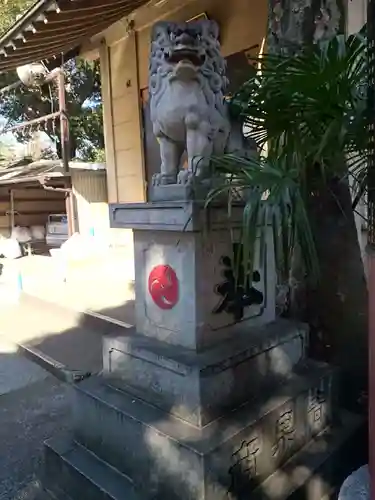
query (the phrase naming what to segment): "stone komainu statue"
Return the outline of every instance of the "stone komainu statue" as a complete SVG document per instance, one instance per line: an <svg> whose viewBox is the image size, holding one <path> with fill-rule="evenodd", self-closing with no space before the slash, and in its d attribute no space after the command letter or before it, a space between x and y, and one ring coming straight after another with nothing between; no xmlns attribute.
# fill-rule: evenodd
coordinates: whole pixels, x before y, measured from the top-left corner
<svg viewBox="0 0 375 500"><path fill-rule="evenodd" d="M184 183L196 176L201 179L207 177L209 160L212 155L218 155L228 152L238 153L239 150L244 151L243 146L242 125L231 123L224 94L228 82L226 76L226 62L220 52L219 33L218 25L214 21L201 20L185 23L159 22L154 26L151 45L149 90L150 94L150 113L154 133L160 145L161 163L160 173L154 176L154 185ZM185 149L188 157L188 170L177 172Z"/></svg>

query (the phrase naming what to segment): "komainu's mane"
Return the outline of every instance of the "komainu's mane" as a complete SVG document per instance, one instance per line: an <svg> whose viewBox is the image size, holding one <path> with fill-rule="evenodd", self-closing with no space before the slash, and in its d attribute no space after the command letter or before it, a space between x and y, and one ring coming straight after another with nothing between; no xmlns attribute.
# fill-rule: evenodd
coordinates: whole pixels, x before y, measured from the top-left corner
<svg viewBox="0 0 375 500"><path fill-rule="evenodd" d="M205 53L205 60L202 66L197 67L197 72L202 84L201 86L208 106L214 106L219 113L224 117L226 112L224 100L224 94L227 84L227 80L225 74L226 66L226 62L220 51L219 34L219 30L217 24L213 21L204 20L189 22L189 28L194 30L198 33L201 46ZM185 23L181 24L166 22L159 22L153 27L149 72L149 89L151 96L151 119L157 119L157 110L160 99L167 90L170 83L170 76L174 70L174 65L167 61L165 57L166 53L173 51L176 33L184 29Z"/></svg>

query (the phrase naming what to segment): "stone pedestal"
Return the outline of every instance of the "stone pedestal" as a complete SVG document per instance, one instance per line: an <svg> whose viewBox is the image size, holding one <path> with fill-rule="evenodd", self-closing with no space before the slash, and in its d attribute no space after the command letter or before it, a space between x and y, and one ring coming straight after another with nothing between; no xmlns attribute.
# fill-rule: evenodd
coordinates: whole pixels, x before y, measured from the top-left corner
<svg viewBox="0 0 375 500"><path fill-rule="evenodd" d="M250 329L254 326L269 323L275 319L275 274L271 227L268 232L262 256L258 255L254 268L253 283L241 293L235 282L235 265L243 266L243 262L234 263L233 252L242 224L242 207L235 209L230 222L227 217L226 209L219 207L204 211L201 204L190 202L166 202L162 203L138 204L129 205L124 209L116 206L112 208L113 227L133 227L135 252L136 329L139 333L166 343L187 348L199 352L235 336L234 329L243 328ZM229 232L228 224L232 232L232 238Z"/></svg>
<svg viewBox="0 0 375 500"><path fill-rule="evenodd" d="M251 280L242 286L234 277L235 258L242 221L242 207L234 208L230 222L223 207L212 207L208 213L196 202L161 202L112 206L112 227L132 228L134 232L136 292L136 325L121 335L106 337L103 347L104 369L102 374L82 382L74 387L74 421L72 436L50 441L46 446L48 478L60 478L49 483L55 494L74 498L106 499L215 500L251 498L255 499L282 500L297 492L310 500L321 500L331 487L326 477L318 481L316 474L357 429L361 421L351 416L343 416L340 428L333 425L338 417L335 390L336 369L307 359L308 331L304 325L275 319L275 273L271 230L267 231L264 244L260 242Z"/></svg>

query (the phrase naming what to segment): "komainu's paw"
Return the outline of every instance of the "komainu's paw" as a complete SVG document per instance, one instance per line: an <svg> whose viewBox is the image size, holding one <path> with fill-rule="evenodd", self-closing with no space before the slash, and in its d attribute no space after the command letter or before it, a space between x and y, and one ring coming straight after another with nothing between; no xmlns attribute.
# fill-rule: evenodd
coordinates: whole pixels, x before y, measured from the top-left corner
<svg viewBox="0 0 375 500"><path fill-rule="evenodd" d="M186 170L181 170L178 174L177 179L177 183L180 184L184 185L192 183L191 182L193 177L192 173L185 169Z"/></svg>
<svg viewBox="0 0 375 500"><path fill-rule="evenodd" d="M162 183L163 175L161 173L157 173L152 176L152 185L155 186L160 186Z"/></svg>

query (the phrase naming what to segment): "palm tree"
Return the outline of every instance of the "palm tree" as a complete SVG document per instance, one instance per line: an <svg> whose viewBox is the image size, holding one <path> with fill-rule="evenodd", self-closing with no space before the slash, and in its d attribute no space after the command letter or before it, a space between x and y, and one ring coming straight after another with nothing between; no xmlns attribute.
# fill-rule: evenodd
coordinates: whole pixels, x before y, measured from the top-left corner
<svg viewBox="0 0 375 500"><path fill-rule="evenodd" d="M366 42L361 32L346 39L343 34L315 45L302 47L298 53L290 56L275 54L263 56L261 73L251 79L233 96L230 106L232 114L243 119L247 134L256 141L261 153L267 145L267 156L262 155L257 159L247 160L231 155L213 159L213 168L220 174L225 174L223 184L211 192L207 200L207 206L224 192L230 192L234 186L246 193L242 237L244 259L251 264L255 251L255 223L261 232L265 230L265 224L271 219L273 228L275 254L280 283L287 285L292 292L296 261L302 263L304 281L308 283L305 316L313 327L326 333L335 355L341 365L347 365L348 353L353 357L348 364L365 367L367 316L362 313L367 304L363 267L356 234L348 178L354 175L359 191L363 191L367 141L366 126ZM353 333L356 329L358 334L353 341ZM345 349L341 339L345 337ZM352 361L357 356L357 364Z"/></svg>

